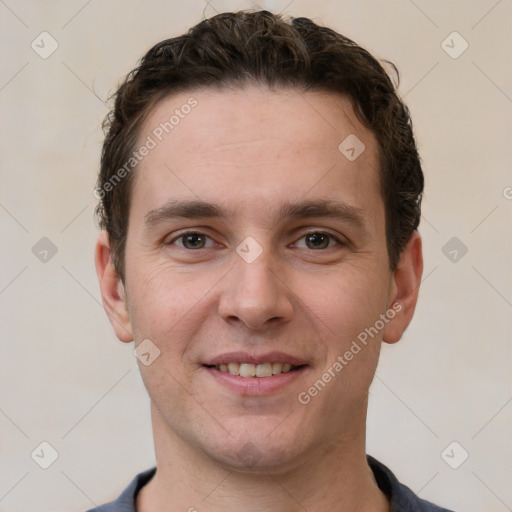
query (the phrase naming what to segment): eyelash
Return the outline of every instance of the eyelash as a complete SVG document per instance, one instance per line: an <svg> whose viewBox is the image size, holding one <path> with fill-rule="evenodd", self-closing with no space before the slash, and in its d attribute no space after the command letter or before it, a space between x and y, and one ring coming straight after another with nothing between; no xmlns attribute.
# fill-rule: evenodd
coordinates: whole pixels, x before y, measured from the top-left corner
<svg viewBox="0 0 512 512"><path fill-rule="evenodd" d="M298 240L301 240L309 235L313 235L313 234L326 236L335 241L337 245L342 246L347 245L339 239L339 238L328 232L321 231L317 230L313 230L303 234ZM173 245L176 241L184 238L190 235L198 235L206 237L212 239L204 233L196 231L187 231L182 233L165 244L166 245ZM188 251L197 251L201 249L207 249L210 247L202 247L198 249L191 249L181 246L177 246ZM317 249L318 251L325 250L333 248L334 247L328 247L324 249ZM309 249L314 251L316 249Z"/></svg>

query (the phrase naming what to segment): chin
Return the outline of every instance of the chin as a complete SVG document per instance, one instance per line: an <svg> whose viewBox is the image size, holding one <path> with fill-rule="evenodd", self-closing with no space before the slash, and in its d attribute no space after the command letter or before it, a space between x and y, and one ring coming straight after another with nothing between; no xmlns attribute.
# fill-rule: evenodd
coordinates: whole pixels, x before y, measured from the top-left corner
<svg viewBox="0 0 512 512"><path fill-rule="evenodd" d="M232 438L224 439L226 443L207 450L209 456L217 463L223 466L230 471L236 471L241 473L256 474L260 473L265 474L269 472L276 474L285 472L297 455L299 447L296 442L290 440L286 441L281 438L279 444L271 442L267 436L262 436L257 438L253 435L247 435L236 440Z"/></svg>

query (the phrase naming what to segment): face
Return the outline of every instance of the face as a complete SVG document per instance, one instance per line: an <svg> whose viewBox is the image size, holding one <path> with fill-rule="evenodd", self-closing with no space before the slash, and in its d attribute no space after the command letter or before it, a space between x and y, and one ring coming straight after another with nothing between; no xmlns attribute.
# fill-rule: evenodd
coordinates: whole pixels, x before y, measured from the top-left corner
<svg viewBox="0 0 512 512"><path fill-rule="evenodd" d="M120 339L134 342L147 356L139 366L152 402L154 426L162 435L224 465L248 470L288 468L345 439L364 436L368 390L376 368L381 341L398 341L413 313L421 264L417 237L407 246L398 272L390 272L386 245L384 204L379 191L378 149L374 136L357 120L349 100L334 94L246 88L234 91L202 90L171 96L160 103L145 122L138 143L151 148L137 166L133 184L126 251L124 286L108 262L108 242L100 237L97 259L103 295L114 327Z"/></svg>

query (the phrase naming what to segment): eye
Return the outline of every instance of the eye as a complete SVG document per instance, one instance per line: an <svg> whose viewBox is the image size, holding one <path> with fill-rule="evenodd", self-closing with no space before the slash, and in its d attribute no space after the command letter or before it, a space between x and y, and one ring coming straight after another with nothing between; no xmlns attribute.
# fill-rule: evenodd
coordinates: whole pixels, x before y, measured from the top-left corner
<svg viewBox="0 0 512 512"><path fill-rule="evenodd" d="M202 249L214 246L213 245L213 241L208 235L198 232L184 232L171 240L167 245L178 245L176 246L189 250ZM316 250L328 249L334 246L344 244L336 237L329 233L318 231L312 231L302 236L300 240L304 240L306 245L301 247L298 242L295 245L301 248ZM208 245L208 239L210 242Z"/></svg>
<svg viewBox="0 0 512 512"><path fill-rule="evenodd" d="M206 244L207 239L211 240L211 238L203 233L195 232L186 232L175 238L168 243L168 245L177 245L182 248L191 250L196 249L202 249L207 247ZM182 241L181 244L174 243L178 241ZM211 247L212 245L207 246Z"/></svg>
<svg viewBox="0 0 512 512"><path fill-rule="evenodd" d="M337 238L329 233L316 231L314 231L304 235L300 240L305 240L306 248L315 250L332 248L331 241L336 242L332 245L343 245Z"/></svg>

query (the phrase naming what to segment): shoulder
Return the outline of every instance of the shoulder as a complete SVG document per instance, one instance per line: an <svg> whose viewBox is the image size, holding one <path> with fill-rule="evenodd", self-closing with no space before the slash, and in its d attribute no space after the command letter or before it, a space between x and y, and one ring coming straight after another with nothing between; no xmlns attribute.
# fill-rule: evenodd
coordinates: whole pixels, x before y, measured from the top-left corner
<svg viewBox="0 0 512 512"><path fill-rule="evenodd" d="M370 456L367 456L368 463L373 472L379 488L386 494L391 503L390 512L454 512L420 498L408 487L400 483L392 472L386 466Z"/></svg>
<svg viewBox="0 0 512 512"><path fill-rule="evenodd" d="M135 500L137 495L141 488L149 482L156 472L156 468L153 468L138 474L131 482L128 486L117 499L111 502L94 508L87 511L88 512L136 512L135 505Z"/></svg>

